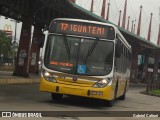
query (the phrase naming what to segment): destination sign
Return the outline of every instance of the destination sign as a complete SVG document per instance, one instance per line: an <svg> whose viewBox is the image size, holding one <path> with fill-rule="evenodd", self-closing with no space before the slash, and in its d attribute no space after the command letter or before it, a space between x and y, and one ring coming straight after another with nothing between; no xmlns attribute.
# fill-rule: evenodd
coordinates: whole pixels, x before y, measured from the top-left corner
<svg viewBox="0 0 160 120"><path fill-rule="evenodd" d="M113 27L112 26L108 26L96 24L87 23L79 22L63 21L54 21L51 26L50 31L51 32L66 34L76 35L85 36L92 37L96 37L105 38L113 40L115 36L115 32Z"/></svg>

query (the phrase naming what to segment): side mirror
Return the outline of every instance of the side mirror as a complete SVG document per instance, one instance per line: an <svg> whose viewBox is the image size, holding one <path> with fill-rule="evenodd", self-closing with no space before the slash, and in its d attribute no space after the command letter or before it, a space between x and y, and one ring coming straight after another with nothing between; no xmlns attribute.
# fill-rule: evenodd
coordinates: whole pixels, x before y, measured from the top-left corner
<svg viewBox="0 0 160 120"><path fill-rule="evenodd" d="M118 42L117 41L115 51L115 55L118 59L120 57L122 52L121 53L122 49L122 45Z"/></svg>
<svg viewBox="0 0 160 120"><path fill-rule="evenodd" d="M39 43L41 49L44 45L45 38L45 34L42 34L41 37L40 42Z"/></svg>

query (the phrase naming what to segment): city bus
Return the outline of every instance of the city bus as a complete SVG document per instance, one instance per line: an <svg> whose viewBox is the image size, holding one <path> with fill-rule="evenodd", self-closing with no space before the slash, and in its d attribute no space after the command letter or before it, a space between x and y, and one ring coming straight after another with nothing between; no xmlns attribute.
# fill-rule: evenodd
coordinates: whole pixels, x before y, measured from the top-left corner
<svg viewBox="0 0 160 120"><path fill-rule="evenodd" d="M114 100L118 98L124 100L129 85L130 73L131 47L119 31L116 26L109 24L100 22L85 20L77 19L61 18L57 18L52 21L50 25L47 38L44 43L43 60L42 65L42 69L40 81L40 91L45 92L51 92L51 98L55 101L62 99L63 95L67 95L85 97L98 99L102 101L107 106L112 106Z"/></svg>

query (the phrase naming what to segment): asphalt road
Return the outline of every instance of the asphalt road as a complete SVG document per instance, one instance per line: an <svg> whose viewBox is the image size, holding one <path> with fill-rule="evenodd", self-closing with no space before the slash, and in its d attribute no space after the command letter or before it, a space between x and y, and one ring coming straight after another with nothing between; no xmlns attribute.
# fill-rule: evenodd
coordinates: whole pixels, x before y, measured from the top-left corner
<svg viewBox="0 0 160 120"><path fill-rule="evenodd" d="M113 111L160 111L160 98L158 97L151 96L140 94L140 91L144 91L146 86L142 85L131 85L124 101L118 100L115 101L113 107L107 107L103 106L100 101L95 100L86 98L77 97L63 96L65 97L61 101L57 102L53 102L49 93L45 93L39 92L39 84L21 84L17 85L0 85L0 111L98 111L102 113L104 112ZM88 117L92 117L92 120L97 120L96 115L92 114L86 118L86 117L66 117L68 116L53 117L56 119L69 119L80 120L89 119ZM118 118L111 118L114 120L120 119ZM103 116L99 118L103 119ZM128 120L128 117L124 119ZM46 119L50 119L52 118L48 118ZM148 118L144 118L142 119L146 119Z"/></svg>

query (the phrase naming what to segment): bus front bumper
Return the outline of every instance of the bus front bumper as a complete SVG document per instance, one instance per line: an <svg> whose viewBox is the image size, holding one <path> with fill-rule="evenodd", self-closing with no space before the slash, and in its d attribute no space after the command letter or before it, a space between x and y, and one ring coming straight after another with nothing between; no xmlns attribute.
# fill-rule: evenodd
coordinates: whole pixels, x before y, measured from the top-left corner
<svg viewBox="0 0 160 120"><path fill-rule="evenodd" d="M113 95L114 91L112 86L107 86L103 88L95 88L91 87L77 86L66 84L55 83L47 81L42 77L40 80L40 91L43 92L60 93L58 94L72 95L85 97L94 98L98 99L111 100L113 99Z"/></svg>

